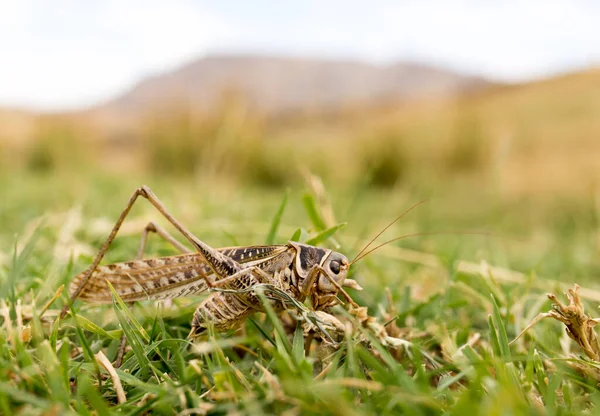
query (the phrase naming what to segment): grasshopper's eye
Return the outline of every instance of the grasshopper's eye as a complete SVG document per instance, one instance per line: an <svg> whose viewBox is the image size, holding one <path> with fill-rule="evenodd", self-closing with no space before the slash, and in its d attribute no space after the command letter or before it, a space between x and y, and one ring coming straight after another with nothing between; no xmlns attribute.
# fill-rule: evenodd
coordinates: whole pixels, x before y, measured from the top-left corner
<svg viewBox="0 0 600 416"><path fill-rule="evenodd" d="M340 262L335 260L333 260L332 262L331 260L329 267L332 272L337 275L340 271Z"/></svg>

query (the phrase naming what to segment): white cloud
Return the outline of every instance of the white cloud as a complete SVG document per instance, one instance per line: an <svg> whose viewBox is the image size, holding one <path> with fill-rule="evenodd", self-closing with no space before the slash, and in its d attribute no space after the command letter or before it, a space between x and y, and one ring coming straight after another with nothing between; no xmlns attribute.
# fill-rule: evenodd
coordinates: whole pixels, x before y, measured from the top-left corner
<svg viewBox="0 0 600 416"><path fill-rule="evenodd" d="M533 0L525 2L510 1L498 2L471 1L450 2L436 1L410 3L412 7L393 6L384 13L390 23L393 18L403 32L410 36L410 44L401 45L414 54L446 64L499 78L510 79L520 79L542 75L568 67L574 64L580 65L587 59L592 59L600 53L600 33L596 18L600 13L600 8L593 3L572 1ZM392 26L383 24L386 29ZM391 39L394 33L389 33Z"/></svg>
<svg viewBox="0 0 600 416"><path fill-rule="evenodd" d="M600 12L600 3L589 0L542 0L516 1L460 0L366 1L332 0L325 2L312 0L293 7L286 6L270 7L270 13L274 21L268 24L259 16L253 16L255 29L247 31L243 39L237 39L238 47L281 52L308 54L314 53L358 56L375 61L387 61L411 57L497 78L511 80L541 76L600 60L600 25L596 22ZM282 15L290 15L285 19L278 19Z"/></svg>
<svg viewBox="0 0 600 416"><path fill-rule="evenodd" d="M187 1L160 2L156 1L130 1L82 2L67 0L57 0L50 2L28 0L11 2L4 0L0 5L0 49L4 55L0 67L0 104L31 106L46 108L83 106L105 99L124 89L149 72L160 72L203 53L214 44L227 37L228 29L224 22L199 6Z"/></svg>

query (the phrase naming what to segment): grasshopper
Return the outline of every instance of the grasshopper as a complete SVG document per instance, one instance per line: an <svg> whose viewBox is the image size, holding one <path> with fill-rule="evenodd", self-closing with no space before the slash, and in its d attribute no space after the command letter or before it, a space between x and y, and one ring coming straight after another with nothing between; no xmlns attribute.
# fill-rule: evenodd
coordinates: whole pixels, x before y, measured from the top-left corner
<svg viewBox="0 0 600 416"><path fill-rule="evenodd" d="M168 212L164 205L147 186L142 186L135 191L114 226L110 234L89 268L75 276L69 287L71 303L78 298L95 303L107 303L113 301L109 283L124 301L131 302L147 299L171 299L211 291L209 295L198 307L193 316L189 337L194 338L203 334L211 326L217 331L224 331L238 327L245 319L255 312L263 311L263 303L252 289L260 284L277 288L302 303L309 297L315 310L322 310L336 303L338 293L342 293L347 300L357 306L342 287L361 288L355 281L347 277L351 262L343 254L330 250L290 241L282 245L263 245L239 247L213 248L196 237ZM102 266L99 265L134 203L140 196L147 199L183 236L197 250L192 252L161 227L151 222L144 229L136 260ZM149 232L155 232L183 253L173 256L148 259L141 259ZM289 306L281 301L271 300L275 309L281 311ZM65 305L61 317L65 315L69 306Z"/></svg>

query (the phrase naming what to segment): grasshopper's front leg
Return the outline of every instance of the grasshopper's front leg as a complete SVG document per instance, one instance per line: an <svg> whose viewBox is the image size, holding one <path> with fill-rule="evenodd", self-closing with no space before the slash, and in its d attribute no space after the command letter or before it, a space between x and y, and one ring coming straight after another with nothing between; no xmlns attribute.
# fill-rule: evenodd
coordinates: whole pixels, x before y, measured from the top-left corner
<svg viewBox="0 0 600 416"><path fill-rule="evenodd" d="M359 306L354 301L342 287L319 265L315 264L310 268L307 276L300 286L300 293L304 296L310 296L313 292L313 287L318 278L321 274L327 278L337 289L353 307L357 308ZM348 279L344 280L348 282L347 286L359 290L363 289L354 280Z"/></svg>
<svg viewBox="0 0 600 416"><path fill-rule="evenodd" d="M322 269L317 263L309 268L308 274L304 281L300 285L299 289L300 293L304 296L309 296L313 289L314 284L322 271Z"/></svg>

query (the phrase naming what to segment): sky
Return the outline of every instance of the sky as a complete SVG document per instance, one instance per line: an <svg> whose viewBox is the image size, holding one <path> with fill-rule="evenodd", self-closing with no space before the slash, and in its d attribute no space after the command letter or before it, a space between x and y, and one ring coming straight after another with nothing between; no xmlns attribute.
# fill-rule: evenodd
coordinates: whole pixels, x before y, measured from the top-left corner
<svg viewBox="0 0 600 416"><path fill-rule="evenodd" d="M182 0L160 1L153 0L103 1L59 0L0 0L0 106L18 107L49 111L73 109L90 106L121 94L143 78L165 72L208 54L221 53L251 53L328 58L358 59L382 65L399 60L419 61L501 81L525 81L600 65L600 2L593 0L531 0L527 1L455 0L326 0L284 1Z"/></svg>

